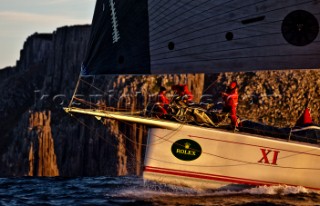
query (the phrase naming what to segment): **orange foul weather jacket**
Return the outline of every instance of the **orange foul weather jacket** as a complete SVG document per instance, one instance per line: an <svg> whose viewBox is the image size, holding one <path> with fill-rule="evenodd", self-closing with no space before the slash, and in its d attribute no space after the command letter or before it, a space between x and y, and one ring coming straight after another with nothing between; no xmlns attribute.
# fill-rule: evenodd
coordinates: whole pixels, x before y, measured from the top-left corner
<svg viewBox="0 0 320 206"><path fill-rule="evenodd" d="M159 107L160 113L161 114L167 114L167 112L165 108L170 102L165 95L164 91L160 91L158 95L158 102L159 102L161 107Z"/></svg>
<svg viewBox="0 0 320 206"><path fill-rule="evenodd" d="M237 117L236 114L236 110L238 103L238 93L237 89L236 89L229 93L223 93L223 98L225 102L225 108L230 114L230 116L232 124L233 125L237 127L238 125Z"/></svg>
<svg viewBox="0 0 320 206"><path fill-rule="evenodd" d="M193 95L189 90L187 86L188 85L182 84L178 84L180 85L173 85L172 87L172 91L173 89L176 93L178 95L182 97L186 95L187 96L187 100L190 101L194 100L193 99Z"/></svg>

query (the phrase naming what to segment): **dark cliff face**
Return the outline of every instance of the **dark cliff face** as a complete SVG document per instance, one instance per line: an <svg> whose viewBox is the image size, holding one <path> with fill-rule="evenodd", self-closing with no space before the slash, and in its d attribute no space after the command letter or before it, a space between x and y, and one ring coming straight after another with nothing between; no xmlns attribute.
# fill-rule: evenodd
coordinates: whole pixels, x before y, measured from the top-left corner
<svg viewBox="0 0 320 206"><path fill-rule="evenodd" d="M53 149L56 147L55 138L52 137L51 133L55 133L55 129L51 130L52 125L60 127L56 123L59 119L60 110L52 104L52 99L56 94L64 97L67 102L67 97L71 95L78 73L81 60L84 55L90 30L90 26L61 27L53 34L34 34L27 39L21 52L20 60L17 63L16 67L7 69L3 73L0 87L1 93L0 105L1 115L0 119L1 129L1 137L0 154L2 154L0 175L57 175L57 172L45 172L47 171L36 172L41 168L45 168L41 164L50 152L46 154L42 153L42 145L45 138L49 137L45 144L49 142L54 143L46 147ZM28 120L34 116L39 116L48 121L41 121L35 126ZM33 165L28 163L30 159L36 160ZM40 139L35 141L35 136ZM55 162L49 164L57 164L57 160ZM54 111L52 116L50 111ZM49 116L46 114L50 112ZM63 147L66 145L59 145Z"/></svg>
<svg viewBox="0 0 320 206"><path fill-rule="evenodd" d="M84 176L141 174L147 131L145 126L120 122L113 120L99 120L81 115L70 116L63 111L62 107L67 105L72 96L77 83L81 64L85 54L90 32L90 26L59 27L53 34L35 34L29 37L25 43L17 66L0 71L0 126L0 176L19 176L23 175L38 176ZM169 88L172 83L186 83L195 96L197 102L202 100L202 94L208 94L212 100L219 100L219 92L224 90L229 82L233 80L238 80L240 94L238 110L240 117L261 121L267 124L282 126L292 126L301 113L308 100L312 111L312 116L315 122L319 124L320 96L320 70L297 70L295 71L280 71L212 74L140 76L136 78L132 76L106 76L83 79L91 84L92 82L106 93L109 99L108 106L119 107L125 107L131 111L145 106L149 97L156 94L161 84ZM140 94L131 99L123 98L129 94ZM82 82L79 93L88 88L81 88L86 84Z"/></svg>
<svg viewBox="0 0 320 206"><path fill-rule="evenodd" d="M140 125L136 126L128 125L111 120L99 121L92 117L80 116L70 116L63 111L62 107L67 105L73 94L78 78L82 61L85 54L90 32L90 26L59 27L53 34L34 34L27 39L21 52L21 56L16 67L4 70L0 73L1 81L0 90L1 94L0 103L1 114L0 118L1 130L0 137L1 141L0 146L0 176L20 176L24 175L37 176L84 176L141 174L141 170L143 151L142 144L145 140L146 130ZM103 77L103 82L108 86L114 83L107 78ZM133 138L132 142L128 137Z"/></svg>

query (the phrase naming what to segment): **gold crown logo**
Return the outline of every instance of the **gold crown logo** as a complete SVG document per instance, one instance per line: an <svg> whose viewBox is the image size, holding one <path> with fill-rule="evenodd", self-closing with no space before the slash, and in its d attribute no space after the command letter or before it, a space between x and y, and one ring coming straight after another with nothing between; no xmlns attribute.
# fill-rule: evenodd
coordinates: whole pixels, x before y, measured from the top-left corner
<svg viewBox="0 0 320 206"><path fill-rule="evenodd" d="M191 144L187 142L185 144L185 149L189 149Z"/></svg>

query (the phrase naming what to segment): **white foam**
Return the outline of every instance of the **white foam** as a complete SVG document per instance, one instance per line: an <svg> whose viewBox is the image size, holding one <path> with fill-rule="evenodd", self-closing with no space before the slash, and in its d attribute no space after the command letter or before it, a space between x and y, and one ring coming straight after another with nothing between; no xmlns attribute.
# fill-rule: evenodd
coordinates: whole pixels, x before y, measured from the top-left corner
<svg viewBox="0 0 320 206"><path fill-rule="evenodd" d="M246 189L244 189L240 191L232 191L228 190L224 191L218 191L214 193L221 195L234 194L259 194L280 195L296 194L301 193L307 193L311 192L307 189L301 186L291 186L283 185L280 185L276 186L260 186L252 188Z"/></svg>
<svg viewBox="0 0 320 206"><path fill-rule="evenodd" d="M301 186L289 186L285 185L267 186L252 186L244 185L228 186L215 190L200 190L184 187L175 186L171 185L155 184L145 184L141 185L137 185L134 187L125 188L117 190L116 194L113 194L110 196L117 197L142 198L140 197L148 198L159 197L161 196L166 197L185 196L189 197L210 196L238 195L244 194L259 195L283 195L303 193L311 193L315 191L313 191Z"/></svg>
<svg viewBox="0 0 320 206"><path fill-rule="evenodd" d="M309 190L301 186L291 186L283 185L280 185L276 186L262 186L248 190L248 193L253 194L284 194L282 195L292 194L305 193L309 193Z"/></svg>

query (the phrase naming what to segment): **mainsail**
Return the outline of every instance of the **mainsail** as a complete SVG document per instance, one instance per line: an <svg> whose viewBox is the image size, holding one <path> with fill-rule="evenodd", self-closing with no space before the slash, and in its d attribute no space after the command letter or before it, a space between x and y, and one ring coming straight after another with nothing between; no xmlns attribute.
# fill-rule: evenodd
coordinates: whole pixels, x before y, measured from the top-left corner
<svg viewBox="0 0 320 206"><path fill-rule="evenodd" d="M319 68L320 60L318 53L320 49L319 38L319 23L320 15L319 8L320 2L309 0L274 1L268 0L249 0L245 1L239 0L185 0L175 1L153 0L125 0L121 1L109 0L97 0L92 26L92 30L87 55L83 63L82 70L82 75L109 74L143 74L182 73L207 73L264 70L293 69L308 69Z"/></svg>

